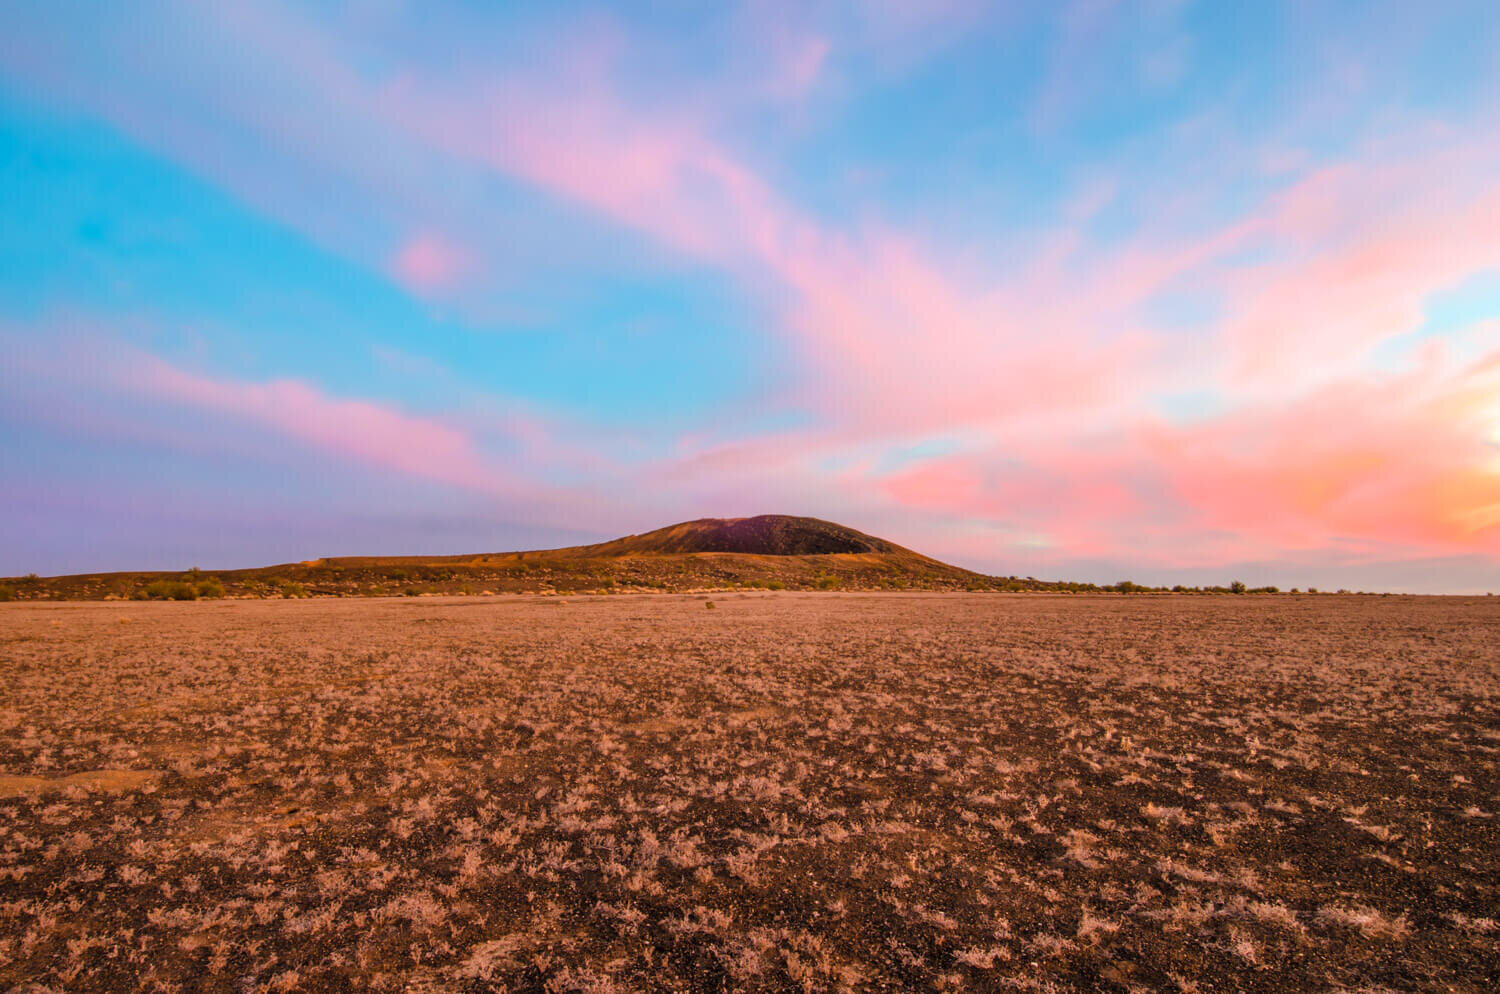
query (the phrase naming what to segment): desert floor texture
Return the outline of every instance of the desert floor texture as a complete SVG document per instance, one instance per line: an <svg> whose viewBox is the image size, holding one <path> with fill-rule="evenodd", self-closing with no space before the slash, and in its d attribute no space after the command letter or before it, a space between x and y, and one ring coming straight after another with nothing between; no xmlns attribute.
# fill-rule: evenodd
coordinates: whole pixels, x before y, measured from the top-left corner
<svg viewBox="0 0 1500 994"><path fill-rule="evenodd" d="M0 990L1136 990L1495 991L1500 977L1500 599L731 593L727 594L0 605Z"/></svg>

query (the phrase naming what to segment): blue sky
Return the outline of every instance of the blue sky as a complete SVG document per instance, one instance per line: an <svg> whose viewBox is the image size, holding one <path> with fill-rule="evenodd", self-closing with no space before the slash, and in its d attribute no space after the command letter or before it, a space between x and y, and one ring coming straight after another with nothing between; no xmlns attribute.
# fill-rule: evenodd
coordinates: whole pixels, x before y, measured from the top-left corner
<svg viewBox="0 0 1500 994"><path fill-rule="evenodd" d="M700 516L784 512L830 517L985 571L1098 580L1217 581L1469 591L1500 587L1500 229L1499 13L1493 4L1112 2L883 5L421 5L383 1L311 4L18 5L0 51L0 573L244 565L336 554L498 550L590 540Z"/></svg>

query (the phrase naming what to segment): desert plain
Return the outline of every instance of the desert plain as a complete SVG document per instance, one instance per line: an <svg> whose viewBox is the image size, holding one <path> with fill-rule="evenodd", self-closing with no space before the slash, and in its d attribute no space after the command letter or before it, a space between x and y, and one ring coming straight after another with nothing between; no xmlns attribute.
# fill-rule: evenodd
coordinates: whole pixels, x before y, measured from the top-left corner
<svg viewBox="0 0 1500 994"><path fill-rule="evenodd" d="M0 604L0 991L311 991L1134 990L1493 991L1500 982L1500 602L1487 598L738 592L734 593Z"/></svg>

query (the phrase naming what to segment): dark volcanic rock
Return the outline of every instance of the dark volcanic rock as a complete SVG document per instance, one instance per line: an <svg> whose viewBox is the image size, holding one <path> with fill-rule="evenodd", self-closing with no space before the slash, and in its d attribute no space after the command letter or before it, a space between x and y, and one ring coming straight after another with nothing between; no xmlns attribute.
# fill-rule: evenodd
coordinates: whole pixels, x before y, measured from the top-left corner
<svg viewBox="0 0 1500 994"><path fill-rule="evenodd" d="M770 555L818 555L844 553L888 553L904 551L894 544L841 525L815 518L784 515L761 515L747 518L707 518L678 524L586 548L595 555L649 554L730 553Z"/></svg>

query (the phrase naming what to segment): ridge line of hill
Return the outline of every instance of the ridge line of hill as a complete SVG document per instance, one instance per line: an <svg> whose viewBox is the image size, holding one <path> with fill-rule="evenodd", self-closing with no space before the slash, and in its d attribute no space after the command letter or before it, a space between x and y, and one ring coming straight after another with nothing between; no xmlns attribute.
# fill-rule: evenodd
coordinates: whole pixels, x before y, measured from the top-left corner
<svg viewBox="0 0 1500 994"><path fill-rule="evenodd" d="M246 569L95 573L43 578L33 575L0 581L0 600L84 600L167 599L528 593L555 594L742 589L841 590L960 590L1085 592L1105 590L1140 593L1152 589L1124 581L1110 588L1087 583L1041 581L1034 578L989 576L948 564L863 532L823 519L785 515L761 515L741 518L702 518L594 544L545 550L444 556L336 557ZM1244 593L1243 584L1209 590Z"/></svg>

